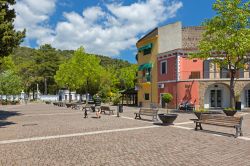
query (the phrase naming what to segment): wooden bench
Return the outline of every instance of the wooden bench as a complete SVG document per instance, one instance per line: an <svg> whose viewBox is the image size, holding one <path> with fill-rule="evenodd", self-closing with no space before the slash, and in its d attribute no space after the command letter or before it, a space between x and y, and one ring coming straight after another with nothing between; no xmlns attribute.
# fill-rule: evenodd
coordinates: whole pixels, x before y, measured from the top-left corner
<svg viewBox="0 0 250 166"><path fill-rule="evenodd" d="M82 104L80 103L73 103L71 107L72 109L76 109L76 110L81 108Z"/></svg>
<svg viewBox="0 0 250 166"><path fill-rule="evenodd" d="M199 130L197 129L200 128L200 130L204 130L203 129L201 125L202 124L214 125L219 126L235 128L236 130L235 138L237 138L239 133L240 133L240 136L243 136L242 129L242 125L243 117L234 117L226 116L216 115L202 114L200 119L198 119L194 120L194 123L196 123L195 130Z"/></svg>
<svg viewBox="0 0 250 166"><path fill-rule="evenodd" d="M157 117L158 109L156 108L140 108L139 112L138 113L134 113L135 115L135 119L139 118L140 119L141 119L141 115L150 116L152 116L152 121L157 120L158 120Z"/></svg>
<svg viewBox="0 0 250 166"><path fill-rule="evenodd" d="M114 111L112 108L111 110L109 106L102 106L100 107L101 113L107 114L106 113L107 110L109 113L110 116L112 112L113 115L114 114L113 110Z"/></svg>
<svg viewBox="0 0 250 166"><path fill-rule="evenodd" d="M88 110L90 113L91 107L94 105L90 104L86 104L82 106L82 111L84 111L84 118L87 118L88 116Z"/></svg>
<svg viewBox="0 0 250 166"><path fill-rule="evenodd" d="M71 108L73 105L73 103L65 103L65 104L67 108Z"/></svg>
<svg viewBox="0 0 250 166"><path fill-rule="evenodd" d="M53 102L53 105L56 106L58 105L58 102Z"/></svg>

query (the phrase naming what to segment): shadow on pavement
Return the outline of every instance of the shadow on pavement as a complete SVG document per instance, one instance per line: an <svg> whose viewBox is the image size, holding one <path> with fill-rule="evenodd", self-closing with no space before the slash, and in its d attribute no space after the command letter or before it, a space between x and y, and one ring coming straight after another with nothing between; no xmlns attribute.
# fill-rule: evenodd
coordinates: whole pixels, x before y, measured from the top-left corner
<svg viewBox="0 0 250 166"><path fill-rule="evenodd" d="M2 110L0 110L0 127L7 126L8 125L17 124L15 123L6 121L4 121L10 117L15 116L20 116L21 114L22 113L14 112L13 110L13 112Z"/></svg>
<svg viewBox="0 0 250 166"><path fill-rule="evenodd" d="M4 127L5 126L16 124L17 123L3 121L0 121L0 128Z"/></svg>
<svg viewBox="0 0 250 166"><path fill-rule="evenodd" d="M152 122L153 123L152 119L142 119L144 118L140 119L136 118L138 119L134 119L137 120L149 122Z"/></svg>
<svg viewBox="0 0 250 166"><path fill-rule="evenodd" d="M175 124L171 123L167 123L157 122L152 123L155 125L162 126L173 126Z"/></svg>
<svg viewBox="0 0 250 166"><path fill-rule="evenodd" d="M199 130L197 131L206 133L215 134L221 136L229 137L233 137L236 135L227 133L214 131L208 130L206 130L202 129L204 130Z"/></svg>
<svg viewBox="0 0 250 166"><path fill-rule="evenodd" d="M0 120L5 120L10 117L15 116L19 116L22 114L15 111L10 111L12 112L8 111L0 110Z"/></svg>

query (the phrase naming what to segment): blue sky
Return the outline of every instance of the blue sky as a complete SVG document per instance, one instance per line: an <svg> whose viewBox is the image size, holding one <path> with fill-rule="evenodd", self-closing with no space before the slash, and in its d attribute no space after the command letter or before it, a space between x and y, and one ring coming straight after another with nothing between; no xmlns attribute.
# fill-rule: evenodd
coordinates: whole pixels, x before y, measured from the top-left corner
<svg viewBox="0 0 250 166"><path fill-rule="evenodd" d="M194 26L201 25L204 19L213 17L215 13L212 9L212 5L216 0L128 0L53 0L45 0L41 1L33 0L18 0L14 7L17 13L17 17L15 21L16 28L20 30L26 28L27 33L25 41L23 45L31 47L37 47L42 44L49 43L54 47L60 49L76 49L83 45L87 52L105 55L122 59L135 63L135 58L136 50L135 45L137 40L155 27L178 21L182 22L184 26Z"/></svg>

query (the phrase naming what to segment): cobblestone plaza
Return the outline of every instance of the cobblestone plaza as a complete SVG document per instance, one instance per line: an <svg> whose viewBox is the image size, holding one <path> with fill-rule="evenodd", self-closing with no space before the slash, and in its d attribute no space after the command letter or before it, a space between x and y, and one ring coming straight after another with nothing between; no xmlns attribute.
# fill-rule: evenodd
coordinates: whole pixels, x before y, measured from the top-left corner
<svg viewBox="0 0 250 166"><path fill-rule="evenodd" d="M196 117L192 114L186 113L180 113L173 126L164 126L155 124L150 121L150 117L147 117L143 120L134 120L134 113L140 108L130 107L124 107L124 112L120 114L119 118L115 115L102 115L100 119L95 118L95 114L91 112L86 120L82 111L42 104L27 104L29 105L3 106L0 109L0 165L87 165L155 165L245 165L250 165L250 113L244 112L236 114L244 116L243 125L243 137L234 138L235 130L236 129L203 125L204 131L194 131L195 124L189 120Z"/></svg>

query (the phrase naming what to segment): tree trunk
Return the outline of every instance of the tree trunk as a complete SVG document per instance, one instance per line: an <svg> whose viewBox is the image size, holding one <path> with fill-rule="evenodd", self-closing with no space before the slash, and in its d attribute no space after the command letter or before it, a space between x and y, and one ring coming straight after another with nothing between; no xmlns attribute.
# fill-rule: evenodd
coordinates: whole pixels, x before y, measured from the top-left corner
<svg viewBox="0 0 250 166"><path fill-rule="evenodd" d="M86 86L85 90L86 92L85 91L86 95L86 102L88 105L88 78L86 81Z"/></svg>
<svg viewBox="0 0 250 166"><path fill-rule="evenodd" d="M69 90L69 103L71 103L71 92L70 88L68 88Z"/></svg>
<svg viewBox="0 0 250 166"><path fill-rule="evenodd" d="M35 90L34 85L32 89L33 96L33 100L35 100Z"/></svg>
<svg viewBox="0 0 250 166"><path fill-rule="evenodd" d="M230 107L234 109L235 107L235 93L234 89L235 81L235 76L236 72L233 68L232 70L230 70L231 75L230 80Z"/></svg>
<svg viewBox="0 0 250 166"><path fill-rule="evenodd" d="M45 76L44 79L44 94L47 95L47 80Z"/></svg>

